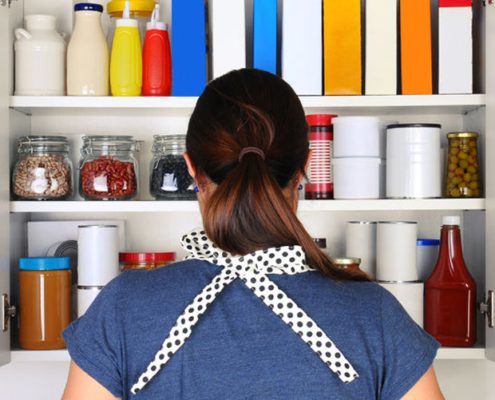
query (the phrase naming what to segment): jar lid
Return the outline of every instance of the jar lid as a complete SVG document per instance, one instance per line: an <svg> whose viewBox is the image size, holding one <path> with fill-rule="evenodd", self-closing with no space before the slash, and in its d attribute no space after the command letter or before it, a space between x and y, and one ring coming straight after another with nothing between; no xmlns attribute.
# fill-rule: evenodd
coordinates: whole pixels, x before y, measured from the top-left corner
<svg viewBox="0 0 495 400"><path fill-rule="evenodd" d="M447 138L451 139L452 138L476 138L479 136L477 132L452 132L447 134Z"/></svg>
<svg viewBox="0 0 495 400"><path fill-rule="evenodd" d="M119 135L88 135L82 137L83 143L83 150L86 150L90 148L94 148L107 150L122 151L139 151L138 141L134 140L133 136Z"/></svg>
<svg viewBox="0 0 495 400"><path fill-rule="evenodd" d="M36 271L51 270L71 270L70 257L30 257L28 258L19 258L19 269L22 270Z"/></svg>
<svg viewBox="0 0 495 400"><path fill-rule="evenodd" d="M458 216L443 216L442 219L442 225L460 225L460 217Z"/></svg>
<svg viewBox="0 0 495 400"><path fill-rule="evenodd" d="M440 242L440 240L436 239L417 239L416 243L418 247L419 246L439 246Z"/></svg>
<svg viewBox="0 0 495 400"><path fill-rule="evenodd" d="M337 265L352 265L357 264L358 266L361 262L361 259L356 257L340 257L336 258L332 258L333 263Z"/></svg>
<svg viewBox="0 0 495 400"><path fill-rule="evenodd" d="M366 225L375 224L378 222L374 221L349 221L346 223L351 224L359 224Z"/></svg>
<svg viewBox="0 0 495 400"><path fill-rule="evenodd" d="M164 151L181 152L181 153L185 151L186 141L186 134L177 134L175 135L154 135L153 138L152 152L156 153Z"/></svg>
<svg viewBox="0 0 495 400"><path fill-rule="evenodd" d="M69 152L69 142L66 136L55 136L33 135L28 136L24 136L19 138L17 142L17 146L18 152L46 151L60 151Z"/></svg>
<svg viewBox="0 0 495 400"><path fill-rule="evenodd" d="M130 12L139 12L150 16L155 7L156 3L154 0L129 0L129 8ZM116 14L121 15L125 7L125 0L111 0L107 5L107 12L110 14Z"/></svg>
<svg viewBox="0 0 495 400"><path fill-rule="evenodd" d="M392 124L387 126L387 129L406 128L441 128L441 124L427 123L406 123L402 124Z"/></svg>
<svg viewBox="0 0 495 400"><path fill-rule="evenodd" d="M337 117L337 115L331 114L312 114L310 115L306 115L306 118L308 125L313 126L327 126L332 125L332 120Z"/></svg>
<svg viewBox="0 0 495 400"><path fill-rule="evenodd" d="M103 6L99 4L91 3L78 3L74 5L74 11L92 11L103 12Z"/></svg>
<svg viewBox="0 0 495 400"><path fill-rule="evenodd" d="M129 252L124 253L119 253L119 262L142 263L142 262L149 263L157 263L164 262L175 261L176 257L176 252L161 252L149 253Z"/></svg>

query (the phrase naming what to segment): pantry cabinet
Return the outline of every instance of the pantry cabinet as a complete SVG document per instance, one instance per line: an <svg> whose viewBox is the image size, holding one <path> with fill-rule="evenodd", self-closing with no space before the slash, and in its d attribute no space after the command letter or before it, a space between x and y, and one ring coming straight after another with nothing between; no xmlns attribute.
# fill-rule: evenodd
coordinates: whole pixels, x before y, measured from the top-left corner
<svg viewBox="0 0 495 400"><path fill-rule="evenodd" d="M188 97L151 98L73 97L13 97L13 30L21 26L24 14L47 13L58 16L58 30L70 34L72 25L72 0L0 0L0 294L8 294L12 304L17 304L17 259L27 255L26 222L32 221L85 220L112 219L125 221L127 249L131 251L177 251L179 259L183 254L177 241L183 233L201 223L198 204L190 201L152 201L148 188L152 135L184 133L196 99ZM438 237L442 215L461 215L463 242L466 261L478 284L478 301L482 301L486 292L495 289L495 137L495 51L495 27L495 5L484 6L482 0L475 0L475 61L475 95L391 96L306 96L300 98L307 113L324 112L346 115L376 115L385 120L405 122L429 122L442 124L443 137L449 131L471 130L480 132L481 153L484 164L485 199L376 200L332 201L300 201L299 215L313 237L325 237L332 254L344 255L343 235L346 221L359 219L376 220L418 220L419 234L424 237ZM9 201L9 173L15 154L15 140L26 134L61 134L70 138L72 163L77 166L82 136L86 134L129 134L141 141L139 194L135 201L107 202L85 202L77 194L73 200L39 202ZM12 338L11 331L0 332L0 391L0 398L17 399L34 398L47 399L59 397L66 377L69 356L66 351L24 351L16 349L15 318ZM474 349L440 349L436 365L441 385L448 399L473 398L483 400L494 399L489 388L495 374L495 328L490 328L478 315L479 339ZM161 0L165 10L170 10L170 0Z"/></svg>

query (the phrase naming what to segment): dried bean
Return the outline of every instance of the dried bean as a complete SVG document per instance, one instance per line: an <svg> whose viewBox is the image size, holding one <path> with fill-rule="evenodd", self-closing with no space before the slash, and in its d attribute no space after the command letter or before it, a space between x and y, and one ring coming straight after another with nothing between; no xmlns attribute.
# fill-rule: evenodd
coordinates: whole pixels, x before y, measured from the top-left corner
<svg viewBox="0 0 495 400"><path fill-rule="evenodd" d="M150 183L150 192L156 199L171 200L196 200L193 181L188 172L184 158L180 155L166 155L157 161L152 169Z"/></svg>
<svg viewBox="0 0 495 400"><path fill-rule="evenodd" d="M96 159L87 162L82 166L80 177L81 183L80 187L82 196L91 200L122 200L129 199L135 196L137 192L137 180L135 168L133 162L120 161L109 156L102 156Z"/></svg>
<svg viewBox="0 0 495 400"><path fill-rule="evenodd" d="M70 196L72 192L72 176L70 164L66 160L64 156L58 154L34 155L23 156L16 164L13 174L13 192L16 197L22 199L38 199L42 200L53 199L61 200Z"/></svg>

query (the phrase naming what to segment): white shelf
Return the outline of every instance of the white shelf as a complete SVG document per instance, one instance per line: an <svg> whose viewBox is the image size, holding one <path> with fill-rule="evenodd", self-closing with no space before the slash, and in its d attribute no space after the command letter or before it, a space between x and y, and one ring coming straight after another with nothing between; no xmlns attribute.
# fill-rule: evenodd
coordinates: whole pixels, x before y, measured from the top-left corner
<svg viewBox="0 0 495 400"><path fill-rule="evenodd" d="M13 350L11 353L11 358L12 362L67 362L71 360L67 350L34 351L28 350ZM437 354L436 360L480 360L485 359L485 348L476 347L478 348L440 348Z"/></svg>
<svg viewBox="0 0 495 400"><path fill-rule="evenodd" d="M65 350L15 350L11 351L11 361L14 362L66 362L70 361L70 357L68 351L64 349Z"/></svg>
<svg viewBox="0 0 495 400"><path fill-rule="evenodd" d="M485 359L485 348L480 347L468 348L451 348L443 347L438 350L436 359L439 360L481 360Z"/></svg>
<svg viewBox="0 0 495 400"><path fill-rule="evenodd" d="M467 95L407 95L385 96L300 96L302 104L307 111L315 111L322 110L340 112L352 111L359 108L361 113L377 113L386 114L392 111L399 111L403 113L408 111L432 114L453 113L466 113L480 107L485 106L486 99L484 94L471 94ZM191 114L198 97L89 97L67 96L10 96L10 107L18 110L27 114L50 113L50 111L64 110L66 112L70 110L91 110L108 113L114 110L133 110L153 112L182 113Z"/></svg>
<svg viewBox="0 0 495 400"><path fill-rule="evenodd" d="M199 212L199 207L197 201L37 201L11 201L9 210L14 213L39 212ZM416 210L420 211L435 210L485 210L485 199L435 199L385 200L380 200L301 200L299 204L299 211L303 212L314 211L387 211Z"/></svg>

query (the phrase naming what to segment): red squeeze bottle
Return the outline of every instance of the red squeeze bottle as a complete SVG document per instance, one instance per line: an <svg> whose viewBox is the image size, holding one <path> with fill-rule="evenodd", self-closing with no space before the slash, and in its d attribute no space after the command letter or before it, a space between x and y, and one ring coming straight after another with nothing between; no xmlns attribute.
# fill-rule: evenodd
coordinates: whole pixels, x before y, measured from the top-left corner
<svg viewBox="0 0 495 400"><path fill-rule="evenodd" d="M444 346L451 347L472 347L476 341L476 284L466 266L463 258L459 222L459 217L443 217L442 224L439 254L435 268L425 284L425 330Z"/></svg>
<svg viewBox="0 0 495 400"><path fill-rule="evenodd" d="M169 37L165 23L157 21L159 9L157 4L156 6L151 21L147 23L147 29L144 42L143 51L143 71L142 96L171 96L172 78L171 51Z"/></svg>

